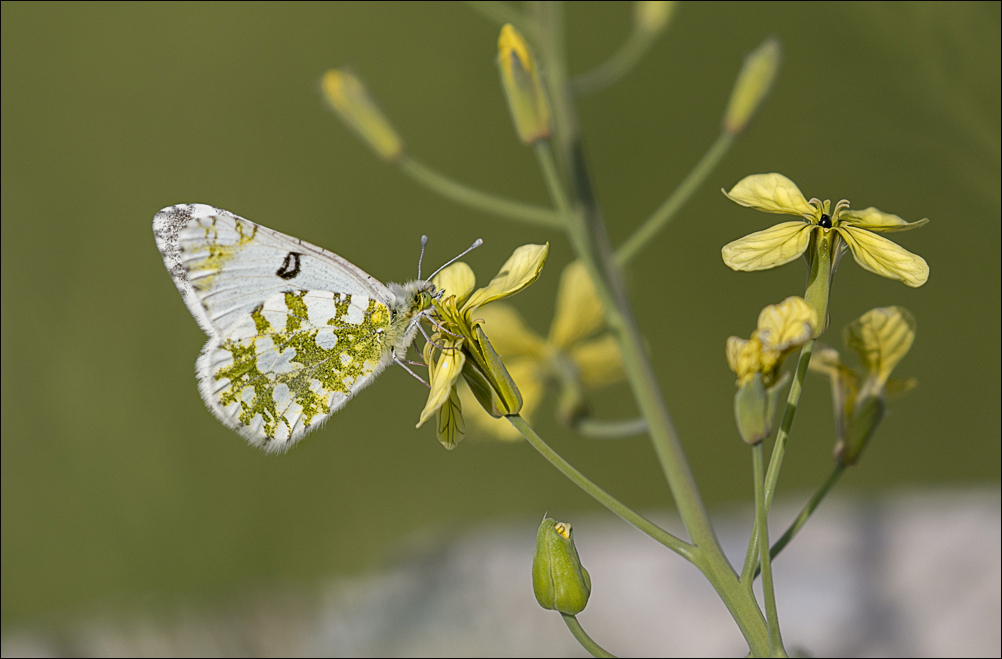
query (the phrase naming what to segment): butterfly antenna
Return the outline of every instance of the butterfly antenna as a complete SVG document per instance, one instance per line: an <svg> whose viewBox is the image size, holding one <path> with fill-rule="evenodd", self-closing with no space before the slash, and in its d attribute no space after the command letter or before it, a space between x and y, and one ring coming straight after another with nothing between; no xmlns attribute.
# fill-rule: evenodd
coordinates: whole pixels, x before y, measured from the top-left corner
<svg viewBox="0 0 1002 659"><path fill-rule="evenodd" d="M423 258L428 240L428 235L421 235L421 247L418 265L417 279L421 281L421 273Z"/></svg>
<svg viewBox="0 0 1002 659"><path fill-rule="evenodd" d="M426 279L431 280L436 275L448 266L455 262L473 250L479 247L483 244L483 240L478 238L470 247L444 264L433 273Z"/></svg>

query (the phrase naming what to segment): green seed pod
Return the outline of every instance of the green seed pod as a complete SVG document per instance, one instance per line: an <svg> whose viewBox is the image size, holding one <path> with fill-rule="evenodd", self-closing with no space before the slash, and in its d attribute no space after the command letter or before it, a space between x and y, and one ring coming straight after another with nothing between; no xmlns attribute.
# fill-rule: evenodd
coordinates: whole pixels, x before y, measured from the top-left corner
<svg viewBox="0 0 1002 659"><path fill-rule="evenodd" d="M590 577L587 571L581 564L573 539L573 532L570 524L558 522L551 518L544 518L538 530L532 569L533 588L537 600L544 609L556 610L568 615L575 615L584 610L590 595L591 587Z"/></svg>

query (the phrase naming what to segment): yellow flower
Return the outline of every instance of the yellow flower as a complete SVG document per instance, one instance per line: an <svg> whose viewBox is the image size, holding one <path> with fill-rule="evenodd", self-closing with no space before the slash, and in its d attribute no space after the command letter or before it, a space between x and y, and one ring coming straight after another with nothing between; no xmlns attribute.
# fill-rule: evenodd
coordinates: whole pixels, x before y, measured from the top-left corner
<svg viewBox="0 0 1002 659"><path fill-rule="evenodd" d="M786 356L810 340L818 325L817 313L804 299L793 296L776 305L769 305L760 312L756 329L748 341L733 335L727 340L726 353L728 364L738 377L737 384L738 388L734 400L735 417L741 437L750 444L756 444L770 435L778 395L789 376L778 377Z"/></svg>
<svg viewBox="0 0 1002 659"><path fill-rule="evenodd" d="M498 63L502 84L516 131L523 143L530 145L541 139L549 138L551 134L550 108L538 74L535 61L523 36L509 23L502 27L498 42Z"/></svg>
<svg viewBox="0 0 1002 659"><path fill-rule="evenodd" d="M434 322L437 328L422 351L428 368L431 387L426 405L421 413L418 427L436 414L438 439L448 448L453 448L463 436L462 406L456 386L461 375L475 394L477 402L495 416L518 413L522 406L521 394L481 326L483 321L472 317L480 306L515 294L533 283L540 274L548 253L547 245L524 245L515 251L488 285L474 292L475 275L466 263L458 262L442 270L432 281L438 293L432 302L436 311Z"/></svg>
<svg viewBox="0 0 1002 659"><path fill-rule="evenodd" d="M817 313L803 298L792 296L778 304L765 307L760 313L756 329L748 341L734 335L727 340L726 353L728 364L733 372L738 375L737 386L741 386L751 381L756 373L762 376L764 387L768 388L773 384L786 356L807 342L811 337L818 324Z"/></svg>
<svg viewBox="0 0 1002 659"><path fill-rule="evenodd" d="M519 314L507 304L493 304L480 310L479 315L491 332L493 344L504 357L509 372L522 394L522 417L530 418L543 400L548 382L557 382L562 390L558 405L558 416L568 424L584 413L583 391L608 385L622 380L624 376L619 351L613 336L609 333L597 334L604 324L604 314L590 278L581 262L574 262L564 269L557 297L555 316L548 335L545 339L526 326ZM468 405L472 411L467 415L471 423L499 439L514 441L521 439L521 435L509 424L498 421L474 406ZM461 388L460 393L466 403L472 404L472 392Z"/></svg>
<svg viewBox="0 0 1002 659"><path fill-rule="evenodd" d="M392 126L369 95L363 84L349 72L341 70L330 70L322 77L322 88L328 102L345 124L373 149L382 158L392 162L397 160L403 152L403 142Z"/></svg>
<svg viewBox="0 0 1002 659"><path fill-rule="evenodd" d="M738 204L766 212L801 216L800 220L780 223L768 229L748 235L723 247L722 254L725 264L737 271L750 271L768 269L793 261L807 250L813 235L834 235L831 241L834 264L847 246L860 266L876 274L901 281L912 288L926 283L929 273L927 261L877 234L914 229L929 222L925 219L910 223L895 215L884 213L872 207L860 211L850 210L848 200L839 201L832 209L829 200L823 202L815 198L808 201L793 182L780 174L771 173L748 176L735 185L730 192L723 193Z"/></svg>
<svg viewBox="0 0 1002 659"><path fill-rule="evenodd" d="M862 370L854 370L843 364L838 351L823 345L813 355L810 365L811 370L830 377L836 421L837 442L834 456L842 464L851 465L856 462L881 421L885 411L885 399L888 394L904 393L916 385L915 379L903 380L890 379L890 374L912 346L915 336L915 321L912 315L902 307L893 306L873 309L845 327L843 337L846 347L857 354Z"/></svg>

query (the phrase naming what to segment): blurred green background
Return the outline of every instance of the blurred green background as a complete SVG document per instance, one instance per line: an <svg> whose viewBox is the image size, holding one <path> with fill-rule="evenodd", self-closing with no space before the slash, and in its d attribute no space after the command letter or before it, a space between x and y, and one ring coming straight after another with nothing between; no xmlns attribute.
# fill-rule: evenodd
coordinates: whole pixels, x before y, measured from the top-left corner
<svg viewBox="0 0 1002 659"><path fill-rule="evenodd" d="M466 442L446 453L429 427L413 430L426 391L394 368L295 450L277 458L250 448L207 413L196 390L192 366L204 339L165 272L149 227L156 210L180 202L207 202L339 253L385 282L414 277L420 234L430 234L429 262L438 264L481 236L487 244L467 260L485 280L520 243L551 241L551 259L540 282L514 300L537 330L547 330L559 271L572 257L563 236L475 213L437 197L376 158L324 108L317 83L325 69L348 64L363 78L416 157L474 186L537 203L548 201L534 158L515 138L494 67L498 27L463 5L431 4L2 4L2 624L50 623L95 610L119 611L180 601L226 602L254 584L306 584L378 565L417 532L447 533L485 518L563 515L597 507L527 446ZM1000 4L682 4L668 30L642 63L616 86L579 104L598 195L614 242L621 242L664 198L711 144L743 56L771 34L783 41L784 61L777 83L754 123L670 227L636 259L628 273L633 299L682 439L707 502L715 507L752 498L748 452L737 437L731 413L733 381L722 352L727 335L749 335L760 307L802 292L804 273L799 263L756 275L733 273L720 260L720 246L774 220L726 201L718 190L751 173L782 171L809 196L848 200L932 224L898 238L932 266L929 283L916 291L863 271L847 257L838 272L831 301L833 332L875 305L904 304L918 317L918 341L896 373L919 378L921 387L895 402L874 444L843 490L998 483L1000 476ZM613 443L578 440L544 415L537 427L572 462L629 504L645 509L671 505L651 448L644 438ZM827 382L810 379L783 473L779 496L815 487L829 471L833 430ZM568 6L571 71L586 71L610 55L630 31L628 6L605 3ZM630 394L620 387L594 399L598 414L612 418L634 415Z"/></svg>

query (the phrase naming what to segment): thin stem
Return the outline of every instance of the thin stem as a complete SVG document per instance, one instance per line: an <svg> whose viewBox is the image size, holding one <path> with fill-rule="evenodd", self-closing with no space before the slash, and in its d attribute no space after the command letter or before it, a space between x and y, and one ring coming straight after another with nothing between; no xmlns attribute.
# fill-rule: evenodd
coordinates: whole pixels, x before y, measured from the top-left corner
<svg viewBox="0 0 1002 659"><path fill-rule="evenodd" d="M434 191L459 203L492 214L548 228L564 229L564 223L559 215L550 209L505 198L473 188L458 182L405 154L398 161L401 170L415 180Z"/></svg>
<svg viewBox="0 0 1002 659"><path fill-rule="evenodd" d="M759 551L761 556L763 589L768 627L770 652L771 656L786 656L780 632L769 554L769 547L766 505L764 491L764 481L762 447L761 442L752 447L755 498L756 506L756 525L761 531L759 535Z"/></svg>
<svg viewBox="0 0 1002 659"><path fill-rule="evenodd" d="M815 341L811 339L803 346L789 394L781 423L772 452L765 480L765 507L767 512L771 505L785 452L787 442L797 410L804 380L807 371ZM752 582L751 576L756 566L757 546L759 542L759 532L760 528L757 519L752 531L741 576L741 580L750 591Z"/></svg>
<svg viewBox="0 0 1002 659"><path fill-rule="evenodd" d="M815 510L831 489L840 479L846 468L845 464L837 463L832 472L824 483L814 494L801 511L797 517L783 535L772 547L770 551L770 558L775 559L778 555L806 523ZM761 571L760 566L756 566L753 578L757 578Z"/></svg>
<svg viewBox="0 0 1002 659"><path fill-rule="evenodd" d="M546 444L521 416L515 414L506 417L509 421L538 452L574 483L609 510L665 546L692 562L697 552L696 548L659 527L620 502L595 484L577 470Z"/></svg>
<svg viewBox="0 0 1002 659"><path fill-rule="evenodd" d="M686 176L670 195L658 208L615 252L616 263L622 267L631 261L671 220L711 173L733 144L735 136L723 131L696 165Z"/></svg>
<svg viewBox="0 0 1002 659"><path fill-rule="evenodd" d="M634 26L630 36L610 58L593 69L571 79L571 84L574 94L580 96L591 94L601 90L615 83L633 68L643 57L655 41L659 33Z"/></svg>
<svg viewBox="0 0 1002 659"><path fill-rule="evenodd" d="M575 638L590 654L595 657L611 658L616 656L601 648L584 630L575 616L561 613L564 621Z"/></svg>
<svg viewBox="0 0 1002 659"><path fill-rule="evenodd" d="M573 425L576 432L586 438L603 440L628 438L645 434L648 428L646 420L640 416L640 418L616 420L603 420L587 418L579 418Z"/></svg>
<svg viewBox="0 0 1002 659"><path fill-rule="evenodd" d="M570 203L565 189L560 177L550 144L548 140L541 140L533 146L552 201L562 216L566 216L570 210Z"/></svg>
<svg viewBox="0 0 1002 659"><path fill-rule="evenodd" d="M767 652L768 639L765 621L753 596L744 590L720 546L673 425L612 253L605 225L591 186L578 128L577 116L566 73L562 3L534 2L540 25L540 51L552 102L555 127L553 142L562 171L568 175L574 193L572 211L568 216L567 231L572 246L591 277L611 330L623 356L624 368L640 410L648 423L651 440L683 522L695 546L695 562L720 595L755 655Z"/></svg>

